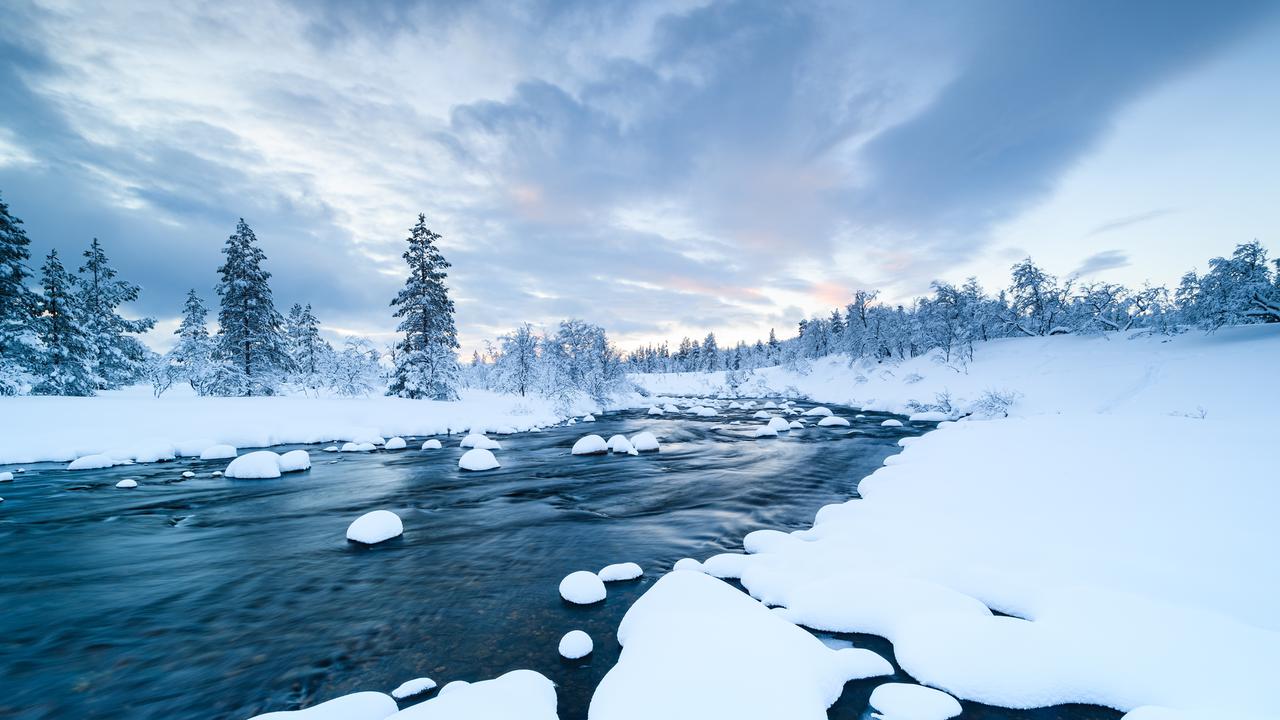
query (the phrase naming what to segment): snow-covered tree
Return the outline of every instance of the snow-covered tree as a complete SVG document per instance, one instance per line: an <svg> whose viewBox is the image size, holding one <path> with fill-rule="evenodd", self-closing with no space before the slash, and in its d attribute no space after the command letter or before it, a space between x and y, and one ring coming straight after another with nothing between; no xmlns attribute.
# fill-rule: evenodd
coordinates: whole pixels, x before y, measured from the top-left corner
<svg viewBox="0 0 1280 720"><path fill-rule="evenodd" d="M1064 323L1071 287L1070 281L1059 285L1058 279L1036 266L1029 257L1013 266L1010 290L1010 305L1006 320L1009 327L1018 333L1031 336L1051 335L1069 332L1070 328Z"/></svg>
<svg viewBox="0 0 1280 720"><path fill-rule="evenodd" d="M404 337L398 342L392 383L388 392L402 397L447 400L457 399L458 369L456 351L459 347L454 320L454 302L450 299L445 282L450 264L442 255L437 244L441 236L427 229L424 215L420 214L408 240L409 248L402 254L410 270L405 286L391 302L395 317L400 319L398 330Z"/></svg>
<svg viewBox="0 0 1280 720"><path fill-rule="evenodd" d="M117 310L122 304L137 301L140 290L139 286L118 278L116 270L112 268L99 240L95 237L83 255L86 262L80 267L77 283L82 322L89 351L89 363L97 389L113 389L139 381L146 373L147 350L134 335L146 332L154 326L155 320L148 317L132 320L124 318Z"/></svg>
<svg viewBox="0 0 1280 720"><path fill-rule="evenodd" d="M287 347L292 366L291 382L303 388L314 392L326 384L325 374L333 361L334 349L320 334L320 323L315 316L309 303L305 306L295 303L290 309L286 323L286 333Z"/></svg>
<svg viewBox="0 0 1280 720"><path fill-rule="evenodd" d="M0 395L13 395L23 391L35 380L33 372L40 362L33 329L39 302L39 297L26 286L30 274L27 265L30 255L29 247L30 241L24 230L20 219L10 214L8 207L0 198Z"/></svg>
<svg viewBox="0 0 1280 720"><path fill-rule="evenodd" d="M252 230L241 217L222 251L226 259L218 271L222 277L216 289L221 301L217 350L220 361L212 387L213 393L221 395L270 395L275 393L285 374L291 366L282 331L283 320L275 308L268 280L272 274L261 267L265 257Z"/></svg>
<svg viewBox="0 0 1280 720"><path fill-rule="evenodd" d="M179 339L166 357L174 372L174 380L185 381L200 395L208 394L215 374L214 355L215 347L206 327L207 313L206 305L193 288L186 295L181 323L174 333ZM153 379L159 370L152 368Z"/></svg>
<svg viewBox="0 0 1280 720"><path fill-rule="evenodd" d="M342 396L365 396L384 384L379 353L367 339L358 337L348 337L344 343L342 351L333 354L328 373L330 389Z"/></svg>
<svg viewBox="0 0 1280 720"><path fill-rule="evenodd" d="M36 326L42 352L40 371L41 379L32 390L33 394L84 396L94 394L95 384L90 364L90 353L74 291L75 281L59 260L56 250L51 250L42 268L41 284L42 292Z"/></svg>
<svg viewBox="0 0 1280 720"><path fill-rule="evenodd" d="M531 325L525 323L499 339L500 347L495 360L493 388L499 391L525 396L532 390L538 376L538 369L540 340L534 333Z"/></svg>
<svg viewBox="0 0 1280 720"><path fill-rule="evenodd" d="M568 398L576 391L583 392L600 403L622 388L625 378L619 354L609 341L603 328L575 319L561 322L557 333L544 341L544 357L548 365L547 378L549 395L563 400Z"/></svg>
<svg viewBox="0 0 1280 720"><path fill-rule="evenodd" d="M700 368L708 371L715 371L721 368L720 353L717 341L713 332L709 332L704 339L702 346L702 367Z"/></svg>

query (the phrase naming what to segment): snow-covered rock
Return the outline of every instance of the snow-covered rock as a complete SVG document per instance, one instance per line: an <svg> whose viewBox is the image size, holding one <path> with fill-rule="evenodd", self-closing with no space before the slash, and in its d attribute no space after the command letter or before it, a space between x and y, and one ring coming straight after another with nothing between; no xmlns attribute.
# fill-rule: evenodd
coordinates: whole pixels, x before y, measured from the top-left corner
<svg viewBox="0 0 1280 720"><path fill-rule="evenodd" d="M833 414L831 410L822 406L817 406L804 412L803 415L810 416L829 416Z"/></svg>
<svg viewBox="0 0 1280 720"><path fill-rule="evenodd" d="M221 471L214 471L210 473L210 477L216 478L223 477L223 472Z"/></svg>
<svg viewBox="0 0 1280 720"><path fill-rule="evenodd" d="M591 638L586 632L579 630L572 630L564 635L559 643L558 649L561 656L567 659L578 659L590 654L593 650L593 642Z"/></svg>
<svg viewBox="0 0 1280 720"><path fill-rule="evenodd" d="M393 437L387 440L384 446L384 449L389 450L399 450L407 448L407 443L404 438L396 436L398 437Z"/></svg>
<svg viewBox="0 0 1280 720"><path fill-rule="evenodd" d="M673 571L687 571L700 573L704 572L703 564L695 559L691 558L682 558L675 563L673 567Z"/></svg>
<svg viewBox="0 0 1280 720"><path fill-rule="evenodd" d="M698 417L714 417L719 415L718 411L713 408L700 405L692 409L691 412Z"/></svg>
<svg viewBox="0 0 1280 720"><path fill-rule="evenodd" d="M773 401L765 401L761 406L762 408L767 409L774 409L779 406Z"/></svg>
<svg viewBox="0 0 1280 720"><path fill-rule="evenodd" d="M769 412L765 410L760 410L752 414L752 418L757 419L765 419L767 420L773 418L773 415Z"/></svg>
<svg viewBox="0 0 1280 720"><path fill-rule="evenodd" d="M660 447L660 443L653 433L645 431L636 434L631 437L631 442L634 448L639 452L659 451Z"/></svg>
<svg viewBox="0 0 1280 720"><path fill-rule="evenodd" d="M532 670L515 670L492 680L473 683L456 681L446 684L436 697L417 704L390 716L387 720L556 720L557 700L554 684L544 676Z"/></svg>
<svg viewBox="0 0 1280 720"><path fill-rule="evenodd" d="M593 414L588 414L582 417L582 422L594 422L597 420Z"/></svg>
<svg viewBox="0 0 1280 720"><path fill-rule="evenodd" d="M325 452L339 452L339 447L335 445L330 445L321 449Z"/></svg>
<svg viewBox="0 0 1280 720"><path fill-rule="evenodd" d="M606 597L606 589L604 583L597 574L586 571L576 571L565 577L558 586L561 597L572 603L585 605L603 601Z"/></svg>
<svg viewBox="0 0 1280 720"><path fill-rule="evenodd" d="M840 427L849 426L850 422L846 419L842 417L831 415L822 418L817 424L820 427Z"/></svg>
<svg viewBox="0 0 1280 720"><path fill-rule="evenodd" d="M0 482L12 482L14 479L14 474L9 471L0 472Z"/></svg>
<svg viewBox="0 0 1280 720"><path fill-rule="evenodd" d="M662 415L665 413L661 407L653 406L648 409L647 414L650 415Z"/></svg>
<svg viewBox="0 0 1280 720"><path fill-rule="evenodd" d="M769 425L764 426L759 426L754 430L753 437L758 438L778 438L778 431Z"/></svg>
<svg viewBox="0 0 1280 720"><path fill-rule="evenodd" d="M602 581L606 582L623 581L630 580L643 576L643 571L641 566L633 562L627 562L623 563L611 564L601 569L597 574Z"/></svg>
<svg viewBox="0 0 1280 720"><path fill-rule="evenodd" d="M592 434L584 437L575 442L571 452L574 455L590 455L607 453L609 449L606 441L599 435Z"/></svg>
<svg viewBox="0 0 1280 720"><path fill-rule="evenodd" d="M500 464L496 458L490 450L481 448L473 448L462 455L459 461L459 468L468 471L484 471L499 468Z"/></svg>
<svg viewBox="0 0 1280 720"><path fill-rule="evenodd" d="M616 434L609 439L607 445L611 453L620 453L637 454L636 450L626 436L620 434Z"/></svg>
<svg viewBox="0 0 1280 720"><path fill-rule="evenodd" d="M767 427L771 428L778 432L786 432L792 428L786 419L779 417L774 417L769 420Z"/></svg>
<svg viewBox="0 0 1280 720"><path fill-rule="evenodd" d="M218 444L206 448L200 452L199 459L204 460L227 459L237 457L238 449L232 445L222 444Z"/></svg>
<svg viewBox="0 0 1280 720"><path fill-rule="evenodd" d="M383 445L385 441L381 435L375 432L358 432L352 437L348 438L349 442L359 445L367 444L377 446Z"/></svg>
<svg viewBox="0 0 1280 720"><path fill-rule="evenodd" d="M362 515L350 524L345 537L349 540L365 544L376 544L404 534L401 518L393 512L385 510L375 510Z"/></svg>
<svg viewBox="0 0 1280 720"><path fill-rule="evenodd" d="M426 677L420 677L404 682L391 691L391 697L398 699L403 699L413 697L433 689L437 687L437 683L433 679Z"/></svg>
<svg viewBox="0 0 1280 720"><path fill-rule="evenodd" d="M903 423L896 419L891 418L883 421L881 424L882 427L903 427Z"/></svg>
<svg viewBox="0 0 1280 720"><path fill-rule="evenodd" d="M502 448L499 442L479 433L472 433L463 438L459 445L462 448L477 448L487 450L498 450Z"/></svg>
<svg viewBox="0 0 1280 720"><path fill-rule="evenodd" d="M287 452L279 456L279 464L281 473L304 471L310 469L312 465L311 460L307 451L299 449Z"/></svg>
<svg viewBox="0 0 1280 720"><path fill-rule="evenodd" d="M187 470L181 473L181 477L185 479L190 479L195 477L195 472Z"/></svg>
<svg viewBox="0 0 1280 720"><path fill-rule="evenodd" d="M125 478L116 483L115 487L120 488L134 488L138 487L138 483L135 479Z"/></svg>
<svg viewBox="0 0 1280 720"><path fill-rule="evenodd" d="M377 449L373 443L367 443L345 442L340 448L340 452L371 452Z"/></svg>
<svg viewBox="0 0 1280 720"><path fill-rule="evenodd" d="M249 720L383 720L397 713L398 707L394 699L385 694L376 692L359 692L336 698L302 710L271 712L255 716Z"/></svg>
<svg viewBox="0 0 1280 720"><path fill-rule="evenodd" d="M442 449L442 444L439 439L432 438L424 441L421 446L420 450Z"/></svg>
<svg viewBox="0 0 1280 720"><path fill-rule="evenodd" d="M802 429L805 427L803 423L797 420L789 422L788 426L791 430Z"/></svg>
<svg viewBox="0 0 1280 720"><path fill-rule="evenodd" d="M676 405L668 403L669 404L664 405L663 409L665 413L678 413L679 409Z"/></svg>
<svg viewBox="0 0 1280 720"><path fill-rule="evenodd" d="M239 479L264 479L277 478L281 476L280 455L271 451L263 450L251 452L236 458L230 463L224 471L224 477Z"/></svg>
<svg viewBox="0 0 1280 720"><path fill-rule="evenodd" d="M129 464L128 461L117 459L105 454L93 454L78 458L70 463L66 469L72 471L102 469L111 467L122 464Z"/></svg>
<svg viewBox="0 0 1280 720"><path fill-rule="evenodd" d="M962 710L960 703L953 697L942 691L919 685L903 683L886 683L876 687L871 694L869 704L883 716L884 720L947 720L960 714Z"/></svg>

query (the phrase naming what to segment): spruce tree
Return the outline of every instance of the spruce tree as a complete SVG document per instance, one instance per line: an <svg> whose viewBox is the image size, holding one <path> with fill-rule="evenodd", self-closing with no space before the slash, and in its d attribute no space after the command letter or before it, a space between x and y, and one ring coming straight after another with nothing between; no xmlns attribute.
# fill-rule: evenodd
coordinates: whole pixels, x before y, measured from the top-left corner
<svg viewBox="0 0 1280 720"><path fill-rule="evenodd" d="M207 329L207 308L195 290L191 289L187 293L181 324L174 333L179 339L169 355L178 375L188 383L200 395L208 394L210 384L213 380L213 345Z"/></svg>
<svg viewBox="0 0 1280 720"><path fill-rule="evenodd" d="M75 281L60 262L56 250L51 250L42 269L42 296L40 300L39 315L36 325L38 337L42 347L41 380L32 390L33 394L85 396L94 394L94 380L89 364L89 350L79 314L78 302L74 294Z"/></svg>
<svg viewBox="0 0 1280 720"><path fill-rule="evenodd" d="M89 350L89 363L97 389L113 389L136 382L142 378L146 369L146 350L139 340L129 335L146 332L155 326L154 319L145 317L135 320L124 319L116 310L123 303L136 301L140 290L139 286L116 278L117 272L111 267L98 239L94 238L89 248L83 254L86 263L79 268L78 293L82 315L82 322Z"/></svg>
<svg viewBox="0 0 1280 720"><path fill-rule="evenodd" d="M442 255L436 242L442 237L426 228L425 217L421 213L407 240L409 248L402 254L410 270L405 286L391 303L395 310L393 316L400 319L397 329L403 336L396 344L394 377L387 394L410 398L426 398L440 400L456 400L459 371L455 352L459 346L454 321L454 303L449 297L445 281L450 264Z"/></svg>
<svg viewBox="0 0 1280 720"><path fill-rule="evenodd" d="M261 267L265 257L252 230L241 218L222 251L227 258L218 270L221 278L216 290L220 298L218 353L220 363L213 389L217 395L274 395L284 374L291 365L282 334L283 319L275 309L268 281L272 275Z"/></svg>
<svg viewBox="0 0 1280 720"><path fill-rule="evenodd" d="M34 377L31 373L37 366L39 361L34 332L36 312L39 306L39 297L25 285L30 275L26 262L31 257L28 248L30 242L24 231L22 220L11 215L7 205L0 198L0 395L12 395L22 391Z"/></svg>

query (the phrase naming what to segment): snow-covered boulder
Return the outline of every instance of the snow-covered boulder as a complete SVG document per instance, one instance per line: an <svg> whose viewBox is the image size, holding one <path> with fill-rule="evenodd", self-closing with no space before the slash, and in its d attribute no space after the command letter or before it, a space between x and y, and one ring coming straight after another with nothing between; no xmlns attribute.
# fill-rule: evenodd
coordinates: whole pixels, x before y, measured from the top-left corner
<svg viewBox="0 0 1280 720"><path fill-rule="evenodd" d="M606 589L604 583L597 574L586 571L576 571L565 577L559 585L559 591L562 598L571 603L585 605L603 601L606 597Z"/></svg>
<svg viewBox="0 0 1280 720"><path fill-rule="evenodd" d="M398 699L403 699L413 697L428 691L437 687L437 683L433 679L426 677L420 677L405 682L395 688L391 693L392 697Z"/></svg>
<svg viewBox="0 0 1280 720"><path fill-rule="evenodd" d="M767 409L773 409L779 406L773 401L765 401L761 406L762 408Z"/></svg>
<svg viewBox="0 0 1280 720"><path fill-rule="evenodd" d="M499 468L500 464L496 458L490 450L482 448L473 448L462 455L459 461L459 468L466 471L484 471Z"/></svg>
<svg viewBox="0 0 1280 720"><path fill-rule="evenodd" d="M351 523L347 530L346 536L348 540L366 544L376 544L404 534L402 520L393 512L385 510L375 510L361 516Z"/></svg>
<svg viewBox="0 0 1280 720"><path fill-rule="evenodd" d="M713 408L700 405L692 409L691 412L698 417L714 417L719 415L718 411Z"/></svg>
<svg viewBox="0 0 1280 720"><path fill-rule="evenodd" d="M472 433L463 438L458 447L467 448L477 448L487 450L498 450L502 448L499 442L479 433Z"/></svg>
<svg viewBox="0 0 1280 720"><path fill-rule="evenodd" d="M309 470L311 467L311 460L307 451L299 449L287 452L279 456L279 461L280 471L285 473Z"/></svg>
<svg viewBox="0 0 1280 720"><path fill-rule="evenodd" d="M128 489L138 487L138 483L135 479L125 478L116 483L115 487Z"/></svg>
<svg viewBox="0 0 1280 720"><path fill-rule="evenodd" d="M407 448L407 443L404 438L396 436L387 440L384 446L384 449L389 450L399 450Z"/></svg>
<svg viewBox="0 0 1280 720"><path fill-rule="evenodd" d="M558 649L561 656L567 659L578 659L590 654L593 650L593 641L586 632L579 630L572 630L564 635L559 643Z"/></svg>
<svg viewBox="0 0 1280 720"><path fill-rule="evenodd" d="M653 406L648 409L647 414L650 415L663 415L664 413L663 409L657 406Z"/></svg>
<svg viewBox="0 0 1280 720"><path fill-rule="evenodd" d="M12 482L14 479L14 473L7 471L3 472L0 472L0 482Z"/></svg>
<svg viewBox="0 0 1280 720"><path fill-rule="evenodd" d="M211 477L216 478L223 477L223 472L221 471L213 471L210 475Z"/></svg>
<svg viewBox="0 0 1280 720"><path fill-rule="evenodd" d="M631 437L631 445L639 452L646 452L657 451L661 448L658 439L651 432L643 431Z"/></svg>
<svg viewBox="0 0 1280 720"><path fill-rule="evenodd" d="M574 455L590 455L607 453L609 449L605 440L599 435L592 434L584 437L575 442L571 452Z"/></svg>
<svg viewBox="0 0 1280 720"><path fill-rule="evenodd" d="M544 676L532 670L514 670L493 680L471 683L457 680L446 684L436 697L414 705L386 719L395 720L556 720L557 700L554 684ZM341 720L357 720L349 717Z"/></svg>
<svg viewBox="0 0 1280 720"><path fill-rule="evenodd" d="M777 432L786 432L791 429L788 421L780 417L774 417L769 420L767 427L771 428Z"/></svg>
<svg viewBox="0 0 1280 720"><path fill-rule="evenodd" d="M869 704L883 716L885 720L946 720L961 714L962 708L959 702L952 696L939 690L919 685L903 683L886 683L876 687L871 694Z"/></svg>
<svg viewBox="0 0 1280 720"><path fill-rule="evenodd" d="M850 426L850 422L846 419L841 417L832 415L824 417L816 424L820 427Z"/></svg>
<svg viewBox="0 0 1280 720"><path fill-rule="evenodd" d="M377 692L358 692L336 698L302 710L271 712L255 716L249 720L384 720L397 712L398 707L394 699L385 694Z"/></svg>
<svg viewBox="0 0 1280 720"><path fill-rule="evenodd" d="M760 410L752 414L752 418L757 419L763 419L767 420L772 418L773 416L771 413L765 410Z"/></svg>
<svg viewBox="0 0 1280 720"><path fill-rule="evenodd" d="M805 427L803 423L797 420L795 421L791 421L788 425L789 429L794 430L798 429L802 429Z"/></svg>
<svg viewBox="0 0 1280 720"><path fill-rule="evenodd" d="M863 414L856 414L854 419L865 419L867 415Z"/></svg>
<svg viewBox="0 0 1280 720"><path fill-rule="evenodd" d="M236 457L238 452L237 448L231 445L223 444L218 444L206 448L202 450L199 456L199 460L207 460L228 459Z"/></svg>
<svg viewBox="0 0 1280 720"><path fill-rule="evenodd" d="M81 457L71 462L66 469L72 471L102 469L111 467L121 464L128 464L127 461L119 460L105 454L93 454Z"/></svg>
<svg viewBox="0 0 1280 720"><path fill-rule="evenodd" d="M609 439L607 444L610 452L615 453L637 454L636 450L626 436L620 434L616 434Z"/></svg>
<svg viewBox="0 0 1280 720"><path fill-rule="evenodd" d="M190 479L195 477L195 472L187 470L181 473L181 477L185 479Z"/></svg>
<svg viewBox="0 0 1280 720"><path fill-rule="evenodd" d="M673 567L673 571L686 571L702 573L704 571L703 564L695 559L691 558L682 558L675 563Z"/></svg>
<svg viewBox="0 0 1280 720"><path fill-rule="evenodd" d="M825 407L821 406L817 406L804 412L803 415L810 416L829 416L833 414L832 411Z"/></svg>
<svg viewBox="0 0 1280 720"><path fill-rule="evenodd" d="M665 405L664 404L663 409L665 413L675 413L679 412L679 408L673 404L669 403Z"/></svg>
<svg viewBox="0 0 1280 720"><path fill-rule="evenodd" d="M885 419L881 424L882 427L903 427L903 423L896 419Z"/></svg>
<svg viewBox="0 0 1280 720"><path fill-rule="evenodd" d="M384 445L385 441L383 437L375 432L361 432L350 438L348 442L352 442L358 445L369 444L376 446Z"/></svg>
<svg viewBox="0 0 1280 720"><path fill-rule="evenodd" d="M275 452L263 450L248 453L234 459L224 471L224 476L237 479L264 479L277 478L281 476L280 456Z"/></svg>
<svg viewBox="0 0 1280 720"><path fill-rule="evenodd" d="M442 449L442 443L438 439L433 438L423 441L420 449L423 450Z"/></svg>
<svg viewBox="0 0 1280 720"><path fill-rule="evenodd" d="M340 447L340 452L371 452L377 449L373 443L367 443L346 442Z"/></svg>
<svg viewBox="0 0 1280 720"><path fill-rule="evenodd" d="M331 445L323 448L323 452L339 452L339 447L335 445Z"/></svg>
<svg viewBox="0 0 1280 720"><path fill-rule="evenodd" d="M611 564L601 569L597 574L600 579L605 582L610 582L631 580L643 576L643 571L641 566L633 562L625 562L623 563Z"/></svg>
<svg viewBox="0 0 1280 720"><path fill-rule="evenodd" d="M753 433L753 437L758 438L778 438L778 431L769 425L757 427Z"/></svg>
<svg viewBox="0 0 1280 720"><path fill-rule="evenodd" d="M593 414L588 414L582 417L582 422L594 422L597 420Z"/></svg>

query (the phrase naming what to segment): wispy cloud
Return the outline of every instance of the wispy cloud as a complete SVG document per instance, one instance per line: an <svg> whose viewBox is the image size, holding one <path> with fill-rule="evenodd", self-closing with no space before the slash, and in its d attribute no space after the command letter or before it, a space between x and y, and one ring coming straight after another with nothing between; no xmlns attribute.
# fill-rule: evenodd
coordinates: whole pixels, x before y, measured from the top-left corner
<svg viewBox="0 0 1280 720"><path fill-rule="evenodd" d="M1130 261L1127 255L1119 250L1106 250L1092 255L1084 259L1078 267L1070 275L1082 277L1106 270L1128 266Z"/></svg>
<svg viewBox="0 0 1280 720"><path fill-rule="evenodd" d="M1085 237L1092 237L1108 233L1167 216L1176 212L1174 208L1161 208L1114 219L1098 225L1087 233Z"/></svg>

